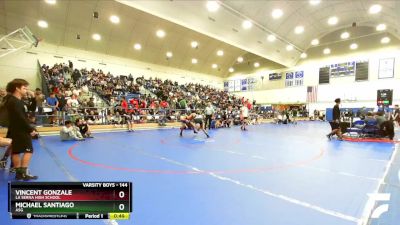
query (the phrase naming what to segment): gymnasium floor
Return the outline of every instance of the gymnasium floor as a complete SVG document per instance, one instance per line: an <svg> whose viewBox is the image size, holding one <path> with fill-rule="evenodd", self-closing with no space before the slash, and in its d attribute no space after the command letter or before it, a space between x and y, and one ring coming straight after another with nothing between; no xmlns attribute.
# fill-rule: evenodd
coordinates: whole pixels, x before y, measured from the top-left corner
<svg viewBox="0 0 400 225"><path fill-rule="evenodd" d="M133 210L131 221L118 221L118 224L157 225L356 225L362 218L368 198L367 194L377 191L396 145L390 143L357 143L333 140L329 142L324 135L330 130L328 123L318 122L302 122L297 125L281 125L267 124L249 127L249 131L242 133L238 127L210 131L211 139L206 139L202 133L196 135L191 132L185 132L183 138L179 138L177 129L145 130L132 133L125 132L103 133L95 134L95 138L82 142L60 142L58 136L44 137L35 142L35 152L31 167L32 173L39 175L41 181L130 181L134 183ZM7 212L7 182L13 178L4 169L0 174L0 220L2 225L15 224L55 224L53 220L11 220ZM111 221L59 220L56 225L69 224L109 224ZM390 172L387 176L397 183L397 176ZM395 185L386 187L387 183L381 189L390 188L398 190ZM386 221L399 217L398 213L392 215ZM376 224L395 225L388 222L374 223ZM391 209L398 207L391 203Z"/></svg>

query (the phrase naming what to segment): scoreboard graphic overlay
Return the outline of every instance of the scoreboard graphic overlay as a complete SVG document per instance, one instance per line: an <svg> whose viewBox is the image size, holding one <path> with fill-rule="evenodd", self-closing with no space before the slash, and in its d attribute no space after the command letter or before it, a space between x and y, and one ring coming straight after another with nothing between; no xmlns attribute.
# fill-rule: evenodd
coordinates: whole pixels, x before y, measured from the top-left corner
<svg viewBox="0 0 400 225"><path fill-rule="evenodd" d="M132 208L132 182L36 182L32 183L20 182L10 182L8 186L9 198L8 210L11 215L12 219L129 219Z"/></svg>

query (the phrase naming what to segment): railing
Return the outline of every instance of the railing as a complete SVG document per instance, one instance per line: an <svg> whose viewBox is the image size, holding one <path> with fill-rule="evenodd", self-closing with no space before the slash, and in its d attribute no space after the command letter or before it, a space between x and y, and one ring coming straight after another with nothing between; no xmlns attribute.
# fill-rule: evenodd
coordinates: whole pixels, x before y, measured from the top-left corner
<svg viewBox="0 0 400 225"><path fill-rule="evenodd" d="M78 118L86 120L89 124L104 125L112 125L125 124L128 120L137 123L160 123L175 122L179 121L181 114L187 111L182 109L153 109L149 108L136 110L141 113L119 115L114 107L81 107L77 108L69 108L65 111L52 111L51 108L45 108L45 114L36 114L34 120L32 117L32 121L37 126L56 126L63 125L68 120L73 122ZM91 110L96 113L91 114Z"/></svg>
<svg viewBox="0 0 400 225"><path fill-rule="evenodd" d="M64 111L51 111L51 108L45 108L44 114L37 114L34 119L31 119L36 126L59 126L64 124L68 120L73 122L77 119L83 119L92 125L113 125L117 126L126 124L128 121L139 124L142 123L157 123L164 126L166 123L179 122L182 115L186 113L187 109L157 108L148 108L136 109L136 113L124 113L123 115L119 115L118 110L114 107L80 107L78 108L68 108ZM239 120L239 115L236 113L231 116L231 120ZM223 114L218 114L215 119L220 119ZM257 114L251 113L252 118L259 115ZM264 118L263 114L258 116L260 116ZM91 114L91 111L96 112Z"/></svg>

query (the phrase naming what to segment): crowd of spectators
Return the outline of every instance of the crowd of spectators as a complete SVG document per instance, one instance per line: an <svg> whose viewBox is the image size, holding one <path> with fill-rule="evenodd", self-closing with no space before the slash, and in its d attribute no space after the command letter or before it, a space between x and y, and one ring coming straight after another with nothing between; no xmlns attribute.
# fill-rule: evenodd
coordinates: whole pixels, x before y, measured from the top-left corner
<svg viewBox="0 0 400 225"><path fill-rule="evenodd" d="M105 123L119 125L126 124L131 121L138 122L145 122L151 120L175 120L182 114L189 111L195 111L202 113L209 103L215 110L213 117L215 127L226 122L219 121L224 118L234 118L238 116L240 108L244 103L251 110L255 103L209 86L191 83L187 84L179 84L168 79L164 80L157 78L134 77L130 75L113 76L110 72L106 73L99 69L78 69L73 67L73 62L67 63L56 64L51 67L44 64L41 68L49 90L50 97L37 97L36 104L40 107L37 113L46 113L55 119L50 119L50 123L59 124L58 118L63 113L70 115L67 119L74 120L71 115L79 114L90 124ZM99 107L95 104L101 100L107 103L110 107ZM96 92L102 100L88 96L88 92ZM150 94L141 94L144 90L148 90ZM126 98L131 95L135 97ZM52 109L50 113L49 107Z"/></svg>

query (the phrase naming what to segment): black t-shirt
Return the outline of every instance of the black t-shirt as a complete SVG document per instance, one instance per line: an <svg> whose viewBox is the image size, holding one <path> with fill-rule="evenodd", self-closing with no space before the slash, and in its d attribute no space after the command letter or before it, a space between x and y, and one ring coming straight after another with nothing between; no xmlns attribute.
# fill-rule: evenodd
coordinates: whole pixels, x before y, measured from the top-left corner
<svg viewBox="0 0 400 225"><path fill-rule="evenodd" d="M333 108L333 120L340 120L340 110L338 105L335 105Z"/></svg>
<svg viewBox="0 0 400 225"><path fill-rule="evenodd" d="M63 110L65 106L67 101L66 100L64 96L60 96L62 97L57 97L57 99L59 103L58 107L59 111Z"/></svg>
<svg viewBox="0 0 400 225"><path fill-rule="evenodd" d="M28 119L26 114L24 102L21 100L12 95L8 95L7 105L7 109L8 113L9 123L8 129L11 137L14 137L19 134L29 134L34 130L31 126Z"/></svg>

